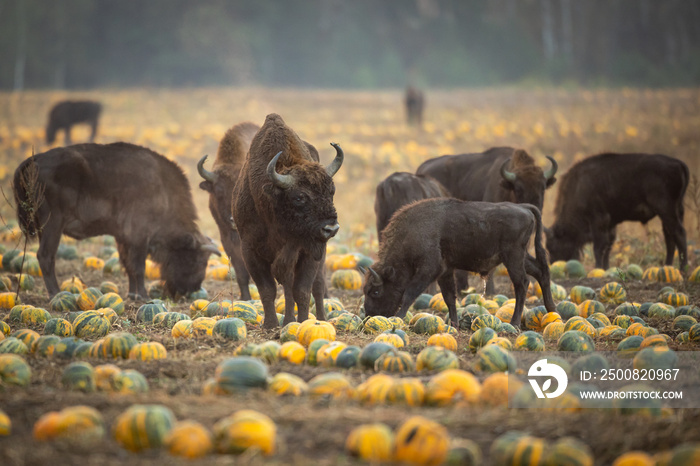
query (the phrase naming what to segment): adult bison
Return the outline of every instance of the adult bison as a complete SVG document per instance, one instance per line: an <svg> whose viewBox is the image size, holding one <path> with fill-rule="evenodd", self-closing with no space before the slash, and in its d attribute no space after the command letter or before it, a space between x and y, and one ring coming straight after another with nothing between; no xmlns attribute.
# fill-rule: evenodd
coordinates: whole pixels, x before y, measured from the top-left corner
<svg viewBox="0 0 700 466"><path fill-rule="evenodd" d="M556 220L550 229L546 230L548 250L552 261L579 258L581 249L586 242L593 242L596 267L608 269L610 251L615 239L615 226L624 221L638 221L644 224L656 216L661 218L667 253L665 264L672 264L675 250L678 250L681 269L687 266L686 232L683 226L684 211L683 200L689 181L689 171L686 163L665 155L656 154L616 153L603 153L583 160L574 165L561 179L555 209Z"/></svg>
<svg viewBox="0 0 700 466"><path fill-rule="evenodd" d="M213 217L217 224L224 249L229 258L234 269L242 300L250 300L249 282L250 278L241 254L240 236L233 221L232 210L232 194L253 138L261 127L253 123L245 122L236 125L229 129L220 142L216 158L214 162L212 171L205 170L204 166L207 156L203 157L196 166L200 175L204 180L198 186L209 193L209 208Z"/></svg>
<svg viewBox="0 0 700 466"><path fill-rule="evenodd" d="M533 275L540 284L546 309L551 312L555 310L550 287L549 270L545 251L541 243L541 216L538 208L527 204L468 202L452 199L429 199L406 206L396 213L384 232L384 241L380 247L378 263L368 269L364 289L366 315L392 316L398 311L398 316L403 317L411 304L430 283L437 279L449 310L449 315L453 326L458 326L455 301L456 297L454 270L459 269L486 275L501 262L505 265L515 289L516 303L511 323L516 326L520 323L528 285L526 274ZM536 259L528 254L527 247L534 232Z"/></svg>
<svg viewBox="0 0 700 466"><path fill-rule="evenodd" d="M62 234L79 239L105 234L113 235L117 243L120 259L129 278L129 296L135 298L147 296L144 284L145 261L148 254L160 265L167 295L174 296L198 290L204 278L209 254L218 252L213 244L199 232L196 222L197 217L188 182L182 171L174 162L146 148L126 143L116 143L105 145L89 143L50 150L33 156L21 163L14 174L13 189L21 230L30 238L38 236L40 241L37 256L49 296L60 291L55 274L55 256Z"/></svg>
<svg viewBox="0 0 700 466"><path fill-rule="evenodd" d="M91 129L90 141L93 142L96 135L99 117L103 106L98 102L88 100L74 101L66 100L56 104L50 109L46 131L46 143L51 144L55 141L57 130L63 130L65 134L64 145L70 145L71 141L70 132L73 125L81 123L86 123L90 125Z"/></svg>
<svg viewBox="0 0 700 466"><path fill-rule="evenodd" d="M405 104L407 123L410 125L420 126L422 124L424 107L425 102L424 93L420 90L410 85L406 90L404 96L404 106Z"/></svg>
<svg viewBox="0 0 700 466"><path fill-rule="evenodd" d="M376 217L376 225L379 242L383 241L381 233L388 224L393 214L405 205L421 200L437 197L449 197L449 193L440 183L428 176L402 172L396 172L390 175L377 185L374 208Z"/></svg>
<svg viewBox="0 0 700 466"><path fill-rule="evenodd" d="M310 294L315 298L317 318L324 319L323 300L325 288L323 265L327 241L337 233L339 227L333 201L335 187L332 178L342 165L344 156L341 147L332 143L336 150L335 159L326 167L320 165L307 146L278 114L270 114L252 142L247 159L241 171L239 180L234 190L233 214L241 239L243 256L248 270L258 287L265 312L264 327L273 328L279 325L275 310L276 280L283 284L285 300L285 324L295 320L294 309L296 301L299 322L307 319Z"/></svg>

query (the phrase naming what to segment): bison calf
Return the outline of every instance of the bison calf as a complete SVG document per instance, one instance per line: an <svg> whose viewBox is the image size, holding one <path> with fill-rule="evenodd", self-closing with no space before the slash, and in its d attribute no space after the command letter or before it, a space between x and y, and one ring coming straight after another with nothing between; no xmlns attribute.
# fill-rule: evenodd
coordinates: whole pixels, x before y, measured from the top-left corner
<svg viewBox="0 0 700 466"><path fill-rule="evenodd" d="M367 272L364 290L366 315L393 316L399 309L398 316L403 317L412 303L431 282L437 279L448 307L452 325L458 327L454 273L455 268L480 273L483 277L499 264L504 263L514 286L516 298L516 305L511 321L514 326L520 325L528 284L527 274L533 276L540 284L546 309L552 313L555 309L551 293L546 253L541 244L541 216L537 207L527 204L468 202L452 199L429 199L409 205L397 212L385 230L377 264ZM534 231L536 259L528 254L527 246Z"/></svg>
<svg viewBox="0 0 700 466"><path fill-rule="evenodd" d="M410 86L405 90L404 102L406 110L407 124L419 126L422 124L425 99L422 91L411 86Z"/></svg>
<svg viewBox="0 0 700 466"><path fill-rule="evenodd" d="M62 101L54 105L50 111L46 131L46 143L51 144L55 141L57 130L64 130L65 136L64 145L71 145L70 131L73 125L81 123L88 123L91 127L91 132L90 141L93 142L95 138L97 130L99 116L102 109L102 105L94 101L84 100L86 101Z"/></svg>

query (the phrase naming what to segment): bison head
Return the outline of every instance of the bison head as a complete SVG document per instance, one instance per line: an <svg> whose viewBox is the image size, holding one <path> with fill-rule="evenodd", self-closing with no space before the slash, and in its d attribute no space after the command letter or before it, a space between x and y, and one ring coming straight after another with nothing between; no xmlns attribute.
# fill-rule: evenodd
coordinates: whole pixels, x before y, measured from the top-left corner
<svg viewBox="0 0 700 466"><path fill-rule="evenodd" d="M178 296L199 290L204 279L209 256L213 253L220 255L219 251L211 241L199 234L195 235L187 233L169 238L160 244L156 256L161 266L161 272L165 285L165 293L170 296Z"/></svg>
<svg viewBox="0 0 700 466"><path fill-rule="evenodd" d="M370 267L366 274L363 290L364 294L364 304L365 314L368 316L382 315L387 317L394 316L399 307L403 295L403 291L395 269L391 266L382 267L378 266L376 271Z"/></svg>
<svg viewBox="0 0 700 466"><path fill-rule="evenodd" d="M267 175L272 182L268 195L272 195L277 227L288 237L310 246L310 251L316 260L320 260L325 249L325 243L336 234L339 228L336 211L333 202L335 187L332 178L342 165L344 157L343 151L338 144L332 143L336 150L336 158L326 167L314 162L295 164L285 169L282 173L277 171L277 163L283 152L277 153L267 166Z"/></svg>
<svg viewBox="0 0 700 466"><path fill-rule="evenodd" d="M204 180L199 185L201 189L210 193L210 209L220 231L222 241L227 248L227 243L233 243L232 235L237 235L237 231L232 214L232 194L240 169L236 167L226 170L209 171L203 167L207 157L206 154L197 164L198 171L200 175Z"/></svg>
<svg viewBox="0 0 700 466"><path fill-rule="evenodd" d="M547 156L552 165L546 172L535 165L531 157L525 152L521 150L516 150L512 158L507 160L501 165L500 172L502 178L501 182L501 186L505 189L512 192L515 203L528 203L534 205L542 210L545 190L554 184L556 181L555 175L558 167L557 162L551 157ZM513 172L507 169L509 163Z"/></svg>
<svg viewBox="0 0 700 466"><path fill-rule="evenodd" d="M580 259L581 245L575 238L569 235L561 228L555 225L551 228L546 228L544 229L546 236L546 245L549 255L550 262L555 262L561 260L567 261L573 259Z"/></svg>

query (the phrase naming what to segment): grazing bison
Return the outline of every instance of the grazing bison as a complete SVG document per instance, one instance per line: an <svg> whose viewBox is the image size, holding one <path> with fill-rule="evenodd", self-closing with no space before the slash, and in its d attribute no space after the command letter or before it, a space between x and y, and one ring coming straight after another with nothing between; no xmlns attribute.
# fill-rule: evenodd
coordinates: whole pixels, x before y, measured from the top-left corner
<svg viewBox="0 0 700 466"><path fill-rule="evenodd" d="M516 298L516 305L511 321L514 326L520 325L528 284L527 274L532 275L540 284L546 309L551 312L555 310L551 292L546 252L541 244L541 216L538 208L527 204L468 202L452 199L429 199L406 206L396 213L384 232L384 241L380 247L378 261L367 273L364 289L366 315L396 315L403 317L411 304L430 283L437 279L448 307L452 326L458 326L455 302L456 292L453 273L456 268L485 275L500 263L504 263L514 286ZM536 259L528 254L527 245L534 231Z"/></svg>
<svg viewBox="0 0 700 466"><path fill-rule="evenodd" d="M234 269L242 300L251 300L251 295L248 287L250 277L244 263L241 252L240 237L233 220L232 211L232 194L253 138L261 127L249 122L245 122L236 125L229 129L220 142L216 158L213 167L213 171L209 171L204 168L205 156L200 160L197 166L200 176L204 179L199 186L210 194L209 201L209 208L217 224L224 249L229 258Z"/></svg>
<svg viewBox="0 0 700 466"><path fill-rule="evenodd" d="M326 167L320 165L316 156L278 114L270 114L252 142L247 160L242 169L234 191L233 214L241 239L243 256L248 270L258 287L265 312L264 327L273 328L279 325L274 306L276 291L275 279L283 285L285 300L285 324L294 321L295 301L298 308L298 321L308 319L308 309L311 291L315 300L317 318L324 319L323 300L325 289L323 265L327 241L336 234L339 228L333 198L335 187L332 178L342 165L344 156L340 146L332 144L336 150L336 158Z"/></svg>
<svg viewBox="0 0 700 466"><path fill-rule="evenodd" d="M213 244L199 232L196 222L196 213L187 179L175 163L146 148L126 143L116 143L105 145L89 143L54 149L35 155L21 163L14 175L13 188L21 230L30 238L38 236L40 243L37 255L48 293L52 296L60 291L54 270L56 253L62 234L78 239L107 234L115 236L121 261L129 279L129 296L135 298L147 296L144 284L145 261L148 254L160 265L167 295L174 296L198 290L204 278L209 254L218 252Z"/></svg>
<svg viewBox="0 0 700 466"><path fill-rule="evenodd" d="M449 197L450 195L440 183L428 176L411 174L406 172L395 172L379 183L376 189L376 194L374 208L376 216L376 227L380 242L382 241L381 233L388 224L393 214L403 206L420 200L437 197Z"/></svg>
<svg viewBox="0 0 700 466"><path fill-rule="evenodd" d="M65 133L64 145L70 145L71 141L70 132L73 125L81 123L86 123L91 125L91 132L90 141L93 142L97 131L98 121L102 108L100 103L93 101L86 100L84 101L62 101L53 106L49 113L48 121L46 129L46 142L51 145L55 140L57 131L63 129Z"/></svg>
<svg viewBox="0 0 700 466"><path fill-rule="evenodd" d="M548 250L552 261L579 258L581 249L585 243L593 241L596 267L608 269L609 265L609 254L615 239L615 226L624 221L638 221L644 224L657 215L661 218L667 251L665 264L672 264L675 250L678 250L681 269L687 266L686 232L683 226L684 211L683 200L689 180L689 170L684 162L664 155L604 153L584 159L576 164L561 178L555 210L556 220L551 228L546 230Z"/></svg>
<svg viewBox="0 0 700 466"><path fill-rule="evenodd" d="M407 123L410 125L414 125L421 126L423 118L424 103L425 101L423 92L411 86L410 86L405 90L404 101L406 111Z"/></svg>

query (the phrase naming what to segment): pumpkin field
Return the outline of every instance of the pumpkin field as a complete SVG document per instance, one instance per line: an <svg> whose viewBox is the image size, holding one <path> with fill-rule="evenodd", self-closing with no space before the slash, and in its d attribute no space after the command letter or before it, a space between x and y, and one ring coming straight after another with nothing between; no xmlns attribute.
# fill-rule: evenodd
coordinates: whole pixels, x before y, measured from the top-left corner
<svg viewBox="0 0 700 466"><path fill-rule="evenodd" d="M700 416L699 389L700 362L685 367L677 389L685 389L689 407L677 407L658 400L632 406L614 402L604 407L587 405L573 380L580 369L614 367L617 361L639 370L673 369L700 349L700 89L621 89L615 90L486 88L428 91L423 126L406 126L401 92L247 88L186 88L0 93L0 255L0 465L86 464L355 464L376 463L491 465L700 465ZM16 223L10 179L23 159L64 143L61 133L53 147L43 142L47 111L58 100L83 97L101 101L104 107L96 143L127 141L150 148L179 163L189 180L202 231L221 244L195 164L205 155L213 157L227 128L247 120L261 125L268 113L280 113L291 128L318 149L324 165L334 157L332 142L342 145L346 160L334 179L340 233L328 243L325 270L330 298L324 302L328 324L312 319L269 331L262 328L262 307L252 286L253 301L243 302L227 258L211 256L202 290L178 301L163 299L158 265L148 260L146 271L150 302L127 301L128 281L120 265L114 237L104 236L77 241L65 236L58 251L57 274L62 292L49 300L36 257L37 241L26 243ZM481 151L497 145L523 148L544 167L549 155L559 163L558 177L581 159L604 151L662 153L684 160L692 176L685 200L689 268L662 267L665 251L660 221L621 224L610 258L610 270L595 269L591 246L585 246L582 261L557 262L550 266L556 313L546 313L538 286L530 285L522 329L510 327L514 294L505 270L495 269L496 296L483 295L484 283L475 275L458 300L459 331L445 323L447 307L440 295L421 295L404 319L363 316L361 271L377 259L378 246L374 212L375 186L393 171L414 171L424 160L440 155ZM565 355L551 360L568 374L570 387L554 403L540 404L525 378L538 353ZM558 184L546 191L542 223L551 226ZM75 143L88 140L89 128L77 126L71 136Z"/></svg>

